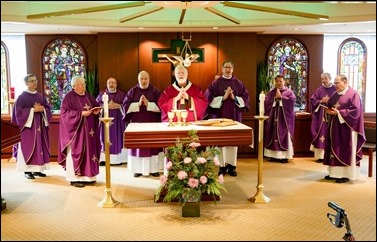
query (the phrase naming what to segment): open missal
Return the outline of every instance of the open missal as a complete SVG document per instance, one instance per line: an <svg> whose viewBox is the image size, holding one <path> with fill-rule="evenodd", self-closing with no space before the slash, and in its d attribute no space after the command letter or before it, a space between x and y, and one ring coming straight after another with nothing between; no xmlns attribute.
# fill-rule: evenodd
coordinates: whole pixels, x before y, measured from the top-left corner
<svg viewBox="0 0 377 242"><path fill-rule="evenodd" d="M104 107L101 107L97 106L99 107L94 107L89 110L89 111L93 111L91 112L98 110L100 110Z"/></svg>

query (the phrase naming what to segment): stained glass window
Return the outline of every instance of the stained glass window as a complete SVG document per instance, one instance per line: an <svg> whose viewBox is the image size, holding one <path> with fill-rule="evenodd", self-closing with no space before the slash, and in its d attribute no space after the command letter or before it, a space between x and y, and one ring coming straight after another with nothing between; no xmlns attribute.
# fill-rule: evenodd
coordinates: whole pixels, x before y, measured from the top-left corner
<svg viewBox="0 0 377 242"><path fill-rule="evenodd" d="M1 43L1 114L9 114L10 112L9 108L9 104L8 102L10 97L9 90L10 92L8 69L9 69L8 62L8 51L4 43L2 41Z"/></svg>
<svg viewBox="0 0 377 242"><path fill-rule="evenodd" d="M268 62L268 66L269 76L275 77L278 75L283 75L286 81L286 86L292 90L296 96L295 111L305 110L307 103L307 84L308 62L308 56L306 48L304 47L302 43L294 39L288 38L283 38L274 42L269 49L267 58Z"/></svg>
<svg viewBox="0 0 377 242"><path fill-rule="evenodd" d="M343 41L339 48L339 53L338 58L339 62L338 69L338 73L343 74L347 76L349 86L358 91L363 103L363 109L365 109L365 103L366 81L366 77L367 55L366 46L361 40L354 38L350 38Z"/></svg>
<svg viewBox="0 0 377 242"><path fill-rule="evenodd" d="M65 95L67 93L72 90L70 82L72 77L78 75L85 76L86 72L86 54L84 48L77 42L68 38L64 39L57 39L49 43L43 52L43 67L44 89L44 93L51 106L51 109L54 114L59 114L61 102Z"/></svg>

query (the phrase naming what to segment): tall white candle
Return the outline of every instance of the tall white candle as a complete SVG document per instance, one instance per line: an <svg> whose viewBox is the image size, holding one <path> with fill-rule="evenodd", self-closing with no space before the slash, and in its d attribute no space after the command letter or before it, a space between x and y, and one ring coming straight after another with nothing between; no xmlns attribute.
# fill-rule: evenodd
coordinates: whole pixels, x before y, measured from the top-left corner
<svg viewBox="0 0 377 242"><path fill-rule="evenodd" d="M265 95L263 91L262 91L259 96L259 102L260 100L259 106L260 116L264 116L264 107Z"/></svg>
<svg viewBox="0 0 377 242"><path fill-rule="evenodd" d="M107 93L105 92L102 97L104 112L104 117L107 118L108 118L108 100L109 98Z"/></svg>

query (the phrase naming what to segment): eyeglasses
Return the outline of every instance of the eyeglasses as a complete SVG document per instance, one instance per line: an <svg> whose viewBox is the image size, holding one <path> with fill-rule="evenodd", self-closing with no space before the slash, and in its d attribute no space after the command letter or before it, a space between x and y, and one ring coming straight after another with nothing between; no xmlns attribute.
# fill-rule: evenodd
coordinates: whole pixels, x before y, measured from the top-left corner
<svg viewBox="0 0 377 242"><path fill-rule="evenodd" d="M38 83L38 80L30 80L26 82L28 82L31 83L29 82L34 83Z"/></svg>
<svg viewBox="0 0 377 242"><path fill-rule="evenodd" d="M222 68L234 68L231 66L225 66Z"/></svg>

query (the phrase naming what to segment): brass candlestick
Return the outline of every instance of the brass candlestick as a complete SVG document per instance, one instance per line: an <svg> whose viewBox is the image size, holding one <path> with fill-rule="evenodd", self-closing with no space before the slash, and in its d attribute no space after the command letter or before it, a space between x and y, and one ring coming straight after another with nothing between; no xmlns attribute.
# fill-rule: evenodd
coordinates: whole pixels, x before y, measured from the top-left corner
<svg viewBox="0 0 377 242"><path fill-rule="evenodd" d="M259 127L258 148L258 179L257 190L256 194L252 197L247 200L249 200L255 203L266 203L270 201L270 200L271 199L264 195L263 190L264 187L262 182L263 168L263 141L264 121L269 118L267 117L269 116L254 116L259 122Z"/></svg>
<svg viewBox="0 0 377 242"><path fill-rule="evenodd" d="M106 173L106 181L105 196L102 201L97 204L99 207L106 208L111 207L115 207L119 202L115 200L112 196L111 188L110 169L110 150L109 152L110 145L109 132L109 128L110 122L115 118L104 117L106 118L100 118L101 121L104 122L105 127L104 131L105 141L105 153Z"/></svg>

